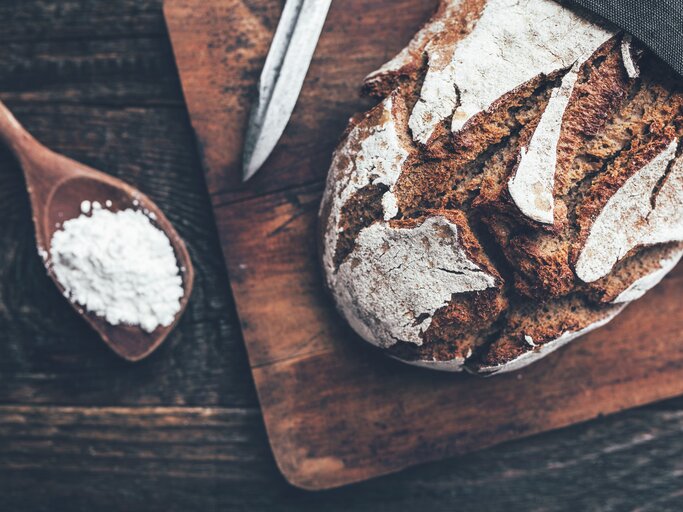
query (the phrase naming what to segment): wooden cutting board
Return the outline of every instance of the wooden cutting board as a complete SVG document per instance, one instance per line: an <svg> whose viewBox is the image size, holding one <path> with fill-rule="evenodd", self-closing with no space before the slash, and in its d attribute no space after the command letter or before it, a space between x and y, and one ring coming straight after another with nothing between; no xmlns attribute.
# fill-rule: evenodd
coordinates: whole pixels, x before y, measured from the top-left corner
<svg viewBox="0 0 683 512"><path fill-rule="evenodd" d="M252 369L273 451L282 473L294 485L308 489L331 488L399 470L408 466L479 449L504 441L546 431L683 393L683 314L681 310L683 267L609 325L521 372L488 379L428 372L388 360L364 344L339 319L324 292L316 258L315 225L320 196L332 153L350 115L371 105L357 93L363 77L397 52L436 6L436 0L348 0L334 2L298 105L279 147L254 181L243 187L240 182L241 149L247 114L255 93L255 85L283 4L275 0L166 0L165 13L188 107L206 172L206 177Z"/></svg>

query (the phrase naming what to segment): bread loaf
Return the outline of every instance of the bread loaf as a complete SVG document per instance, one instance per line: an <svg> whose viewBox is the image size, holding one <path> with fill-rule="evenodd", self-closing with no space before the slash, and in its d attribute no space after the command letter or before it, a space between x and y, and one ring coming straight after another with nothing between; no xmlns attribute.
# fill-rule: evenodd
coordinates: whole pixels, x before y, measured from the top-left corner
<svg viewBox="0 0 683 512"><path fill-rule="evenodd" d="M323 269L328 287L342 315L362 338L400 360L434 369L491 374L519 369L587 332L604 325L661 280L683 256L683 92L679 77L625 34L556 0L443 0L435 15L398 56L366 79L365 91L381 100L371 111L353 119L333 159L320 212Z"/></svg>

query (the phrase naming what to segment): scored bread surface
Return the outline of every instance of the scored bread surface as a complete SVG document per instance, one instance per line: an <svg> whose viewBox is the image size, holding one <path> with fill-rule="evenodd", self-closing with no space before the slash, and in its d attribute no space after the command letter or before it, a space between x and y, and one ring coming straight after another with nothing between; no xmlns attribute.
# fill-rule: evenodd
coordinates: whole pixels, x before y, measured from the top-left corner
<svg viewBox="0 0 683 512"><path fill-rule="evenodd" d="M683 96L678 78L629 36L555 0L443 0L434 16L398 56L366 79L365 90L382 100L374 109L353 119L333 158L320 211L321 257L327 285L340 312L362 338L402 361L438 370L498 373L519 369L613 319L629 302L638 299L672 270L683 254Z"/></svg>

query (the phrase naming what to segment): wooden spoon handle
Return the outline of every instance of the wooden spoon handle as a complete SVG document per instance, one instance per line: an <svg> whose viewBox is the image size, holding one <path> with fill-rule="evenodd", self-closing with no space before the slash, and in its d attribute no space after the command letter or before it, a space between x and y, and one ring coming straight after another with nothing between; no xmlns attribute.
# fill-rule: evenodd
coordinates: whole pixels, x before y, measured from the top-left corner
<svg viewBox="0 0 683 512"><path fill-rule="evenodd" d="M34 146L38 143L33 137L17 120L7 107L0 100L0 139L5 142L17 157L21 159L21 156L24 155L29 146Z"/></svg>

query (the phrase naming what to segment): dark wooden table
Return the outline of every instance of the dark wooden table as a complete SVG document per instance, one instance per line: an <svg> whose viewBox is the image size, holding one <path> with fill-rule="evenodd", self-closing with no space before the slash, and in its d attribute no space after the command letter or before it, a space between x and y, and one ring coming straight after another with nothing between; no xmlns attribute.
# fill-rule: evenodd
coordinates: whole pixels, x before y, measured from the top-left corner
<svg viewBox="0 0 683 512"><path fill-rule="evenodd" d="M279 474L268 447L221 256L199 162L161 12L161 0L1 0L0 5L0 96L41 140L58 151L138 185L163 207L188 243L198 271L197 287L185 318L163 347L149 359L134 366L118 360L73 313L46 277L35 250L28 201L19 169L5 149L0 147L0 511L142 510L177 511L280 510L428 511L683 510L683 399L673 400L456 459L429 465L336 491L312 494L290 487Z"/></svg>

